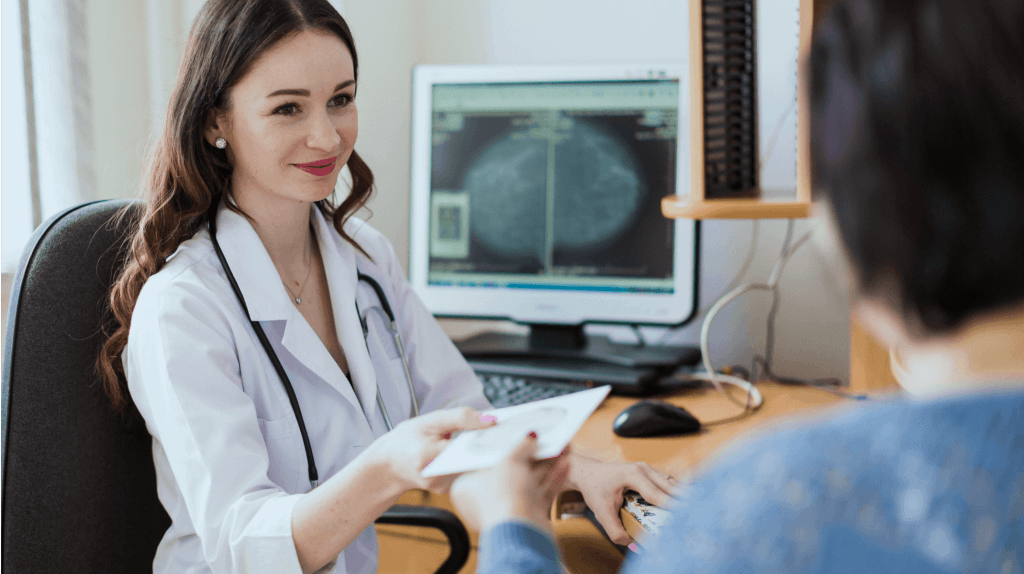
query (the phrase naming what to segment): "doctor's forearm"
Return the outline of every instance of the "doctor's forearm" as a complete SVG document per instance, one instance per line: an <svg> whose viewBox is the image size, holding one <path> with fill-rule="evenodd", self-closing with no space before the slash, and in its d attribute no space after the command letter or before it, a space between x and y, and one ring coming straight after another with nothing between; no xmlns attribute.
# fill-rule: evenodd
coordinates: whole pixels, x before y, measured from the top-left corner
<svg viewBox="0 0 1024 574"><path fill-rule="evenodd" d="M385 463L364 452L341 471L321 485L301 498L294 508L292 519L292 535L300 565L305 573L314 572L330 562L395 502L406 489L396 480L389 480L390 474Z"/></svg>

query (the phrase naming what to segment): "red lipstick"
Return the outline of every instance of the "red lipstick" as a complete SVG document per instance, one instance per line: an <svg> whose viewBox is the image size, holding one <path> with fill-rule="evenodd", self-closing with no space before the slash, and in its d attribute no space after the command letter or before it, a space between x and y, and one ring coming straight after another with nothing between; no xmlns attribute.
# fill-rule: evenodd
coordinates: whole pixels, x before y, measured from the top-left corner
<svg viewBox="0 0 1024 574"><path fill-rule="evenodd" d="M298 168L311 174L320 177L328 175L333 172L335 167L338 156L335 156L308 163L302 164L293 164Z"/></svg>

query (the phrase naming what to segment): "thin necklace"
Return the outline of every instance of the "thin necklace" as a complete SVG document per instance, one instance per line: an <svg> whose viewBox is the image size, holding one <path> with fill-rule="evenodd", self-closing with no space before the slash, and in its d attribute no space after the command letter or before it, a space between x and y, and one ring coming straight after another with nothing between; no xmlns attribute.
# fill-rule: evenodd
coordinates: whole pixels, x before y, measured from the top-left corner
<svg viewBox="0 0 1024 574"><path fill-rule="evenodd" d="M294 301L297 305L302 303L301 296L307 283L312 270L312 256L311 249L308 253L309 257L307 261L307 274L303 281L297 294L292 290L286 282L282 278L282 282L288 291L293 297Z"/></svg>

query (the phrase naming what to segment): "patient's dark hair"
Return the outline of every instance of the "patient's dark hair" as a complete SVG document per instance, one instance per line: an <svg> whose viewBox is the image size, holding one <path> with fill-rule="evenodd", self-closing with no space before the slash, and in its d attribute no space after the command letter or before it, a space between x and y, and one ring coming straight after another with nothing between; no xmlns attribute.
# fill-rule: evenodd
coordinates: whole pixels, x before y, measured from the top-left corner
<svg viewBox="0 0 1024 574"><path fill-rule="evenodd" d="M824 193L833 208L842 240L852 260L862 294L881 295L921 334L950 332L973 316L1024 302L1024 1L1015 0L843 0L832 6L814 35L809 62L810 81L812 180L816 191Z"/></svg>

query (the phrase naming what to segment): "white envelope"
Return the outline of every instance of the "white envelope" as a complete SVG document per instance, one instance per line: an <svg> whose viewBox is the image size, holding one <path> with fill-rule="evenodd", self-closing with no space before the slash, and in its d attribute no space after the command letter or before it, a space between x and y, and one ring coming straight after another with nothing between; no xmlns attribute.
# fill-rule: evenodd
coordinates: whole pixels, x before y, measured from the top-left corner
<svg viewBox="0 0 1024 574"><path fill-rule="evenodd" d="M531 430L538 434L537 459L551 458L560 454L590 415L601 403L610 391L609 385L598 388L515 406L485 411L481 414L495 415L498 424L490 428L464 432L455 437L451 442L420 474L424 477L438 476L477 470L494 466L512 450Z"/></svg>

